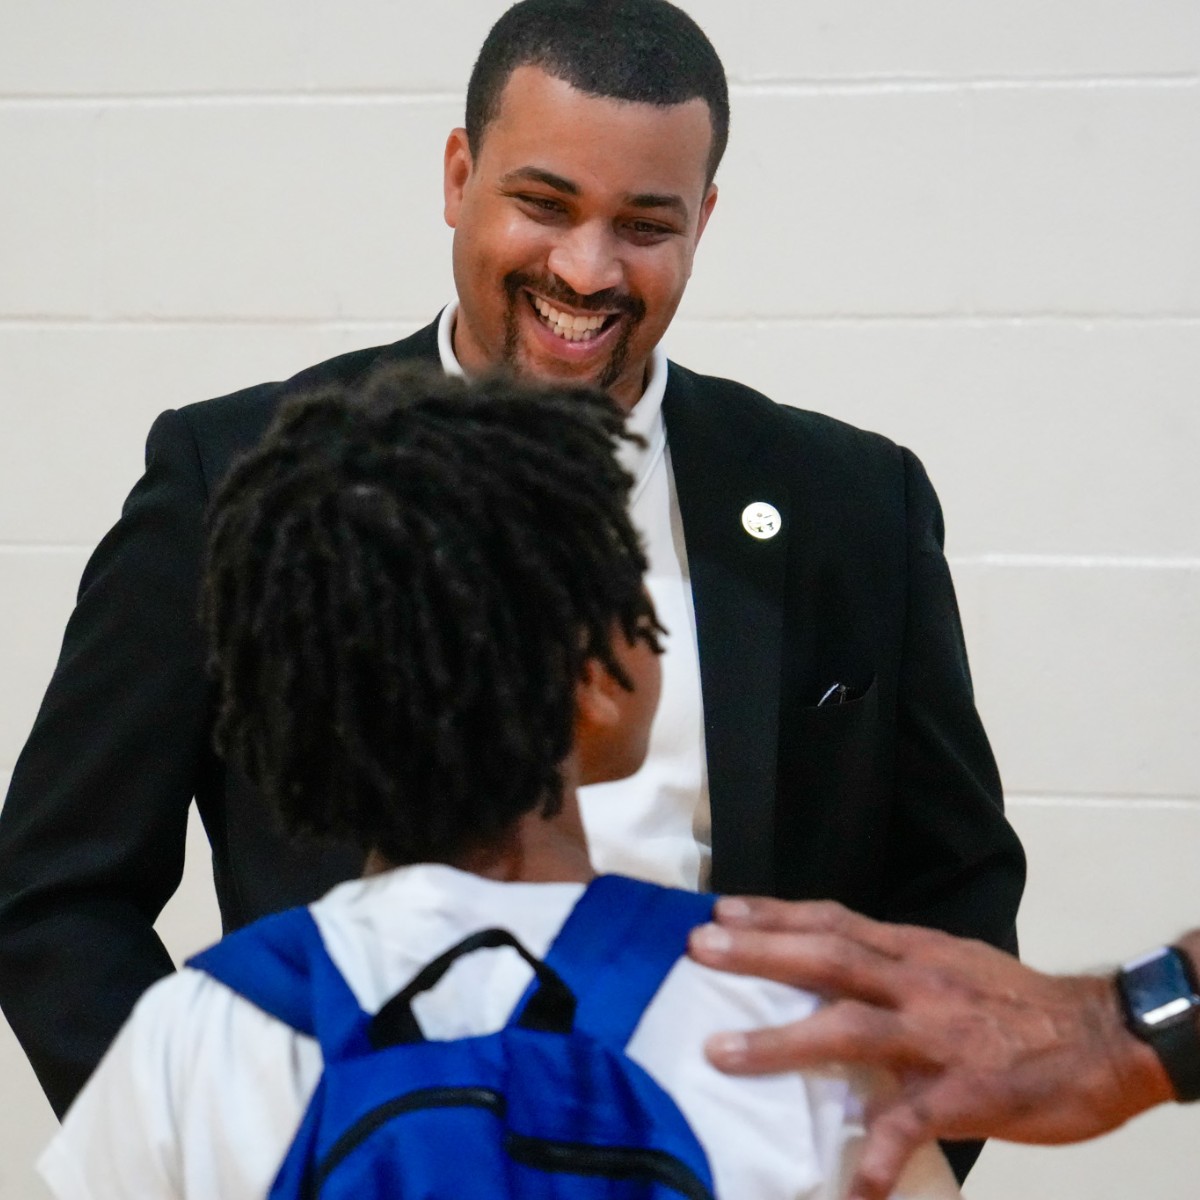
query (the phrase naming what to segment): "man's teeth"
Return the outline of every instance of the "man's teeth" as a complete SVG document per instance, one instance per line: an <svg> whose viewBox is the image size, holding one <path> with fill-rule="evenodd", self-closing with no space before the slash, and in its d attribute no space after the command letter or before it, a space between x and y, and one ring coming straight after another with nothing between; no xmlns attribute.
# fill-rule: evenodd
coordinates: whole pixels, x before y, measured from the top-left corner
<svg viewBox="0 0 1200 1200"><path fill-rule="evenodd" d="M606 315L573 315L560 312L541 298L534 296L533 300L534 306L545 322L555 333L566 340L575 342L592 340L606 320Z"/></svg>

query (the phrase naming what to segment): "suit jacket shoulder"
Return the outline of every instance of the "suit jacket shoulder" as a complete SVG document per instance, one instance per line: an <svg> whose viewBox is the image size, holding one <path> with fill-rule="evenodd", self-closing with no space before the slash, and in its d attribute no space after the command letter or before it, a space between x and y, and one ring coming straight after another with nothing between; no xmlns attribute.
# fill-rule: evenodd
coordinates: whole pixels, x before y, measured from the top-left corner
<svg viewBox="0 0 1200 1200"><path fill-rule="evenodd" d="M63 1112L145 988L172 965L151 924L178 884L183 867L188 808L194 796L210 840L222 918L227 927L315 896L359 870L358 851L298 849L278 834L262 801L238 772L225 770L210 749L211 702L196 611L205 504L236 455L254 446L283 398L302 387L355 378L383 359L437 358L436 324L394 344L339 356L283 382L263 384L159 415L146 442L146 470L127 498L120 518L89 559L58 663L0 812L0 1000L57 1112Z"/></svg>
<svg viewBox="0 0 1200 1200"><path fill-rule="evenodd" d="M877 520L885 513L891 516L901 513L906 486L906 463L914 457L890 438L827 415L782 403L736 381L695 373L673 363L664 406L673 450L682 449L686 458L708 446L727 464L741 461L756 479L773 478L833 514L854 515L855 519Z"/></svg>
<svg viewBox="0 0 1200 1200"><path fill-rule="evenodd" d="M189 404L178 410L195 441L206 483L210 492L225 474L234 458L254 446L263 436L281 402L302 390L353 383L380 363L424 360L437 361L437 320L406 338L390 344L351 351L309 367L286 380L262 383L222 396Z"/></svg>

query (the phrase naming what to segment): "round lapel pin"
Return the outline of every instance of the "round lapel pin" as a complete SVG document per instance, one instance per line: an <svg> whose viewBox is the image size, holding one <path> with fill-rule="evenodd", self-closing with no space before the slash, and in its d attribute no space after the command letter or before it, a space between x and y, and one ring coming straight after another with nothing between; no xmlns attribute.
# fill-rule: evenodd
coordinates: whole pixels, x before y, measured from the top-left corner
<svg viewBox="0 0 1200 1200"><path fill-rule="evenodd" d="M751 503L743 510L741 518L743 527L752 537L761 540L771 539L780 531L782 524L781 514L773 505L760 501Z"/></svg>

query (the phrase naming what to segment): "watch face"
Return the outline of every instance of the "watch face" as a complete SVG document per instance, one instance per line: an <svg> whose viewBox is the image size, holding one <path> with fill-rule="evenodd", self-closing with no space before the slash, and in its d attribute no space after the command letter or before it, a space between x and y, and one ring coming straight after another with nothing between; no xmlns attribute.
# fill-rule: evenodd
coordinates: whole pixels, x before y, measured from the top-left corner
<svg viewBox="0 0 1200 1200"><path fill-rule="evenodd" d="M1143 1026L1153 1029L1188 1011L1197 1000L1180 954L1172 949L1166 948L1127 965L1123 973L1123 986L1131 1012Z"/></svg>

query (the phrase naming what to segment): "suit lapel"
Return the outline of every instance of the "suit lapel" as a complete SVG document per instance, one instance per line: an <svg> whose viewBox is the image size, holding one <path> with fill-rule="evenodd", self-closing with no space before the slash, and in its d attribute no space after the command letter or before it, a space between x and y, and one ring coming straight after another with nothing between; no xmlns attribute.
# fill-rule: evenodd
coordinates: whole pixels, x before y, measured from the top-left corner
<svg viewBox="0 0 1200 1200"><path fill-rule="evenodd" d="M769 445L756 440L735 396L721 397L672 364L663 405L671 460L686 543L698 637L712 823L713 891L773 893L775 809L784 587L791 519L789 490ZM742 510L758 501L775 506L782 518L779 532L766 541L753 538L742 526Z"/></svg>

